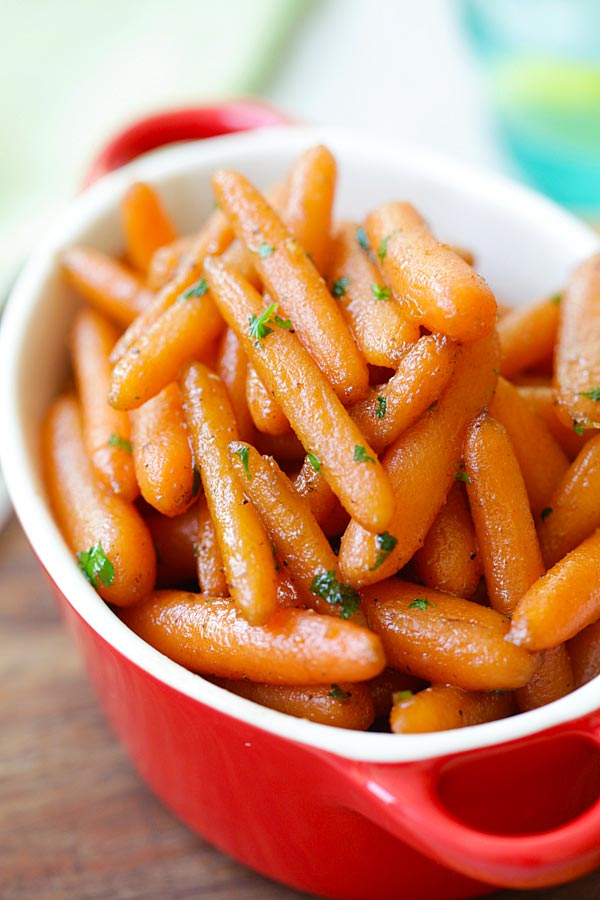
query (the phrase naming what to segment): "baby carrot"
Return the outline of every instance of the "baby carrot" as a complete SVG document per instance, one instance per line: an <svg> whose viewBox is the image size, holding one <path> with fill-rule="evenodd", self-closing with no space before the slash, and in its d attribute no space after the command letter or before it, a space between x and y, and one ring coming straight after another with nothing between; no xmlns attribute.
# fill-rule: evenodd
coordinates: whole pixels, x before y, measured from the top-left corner
<svg viewBox="0 0 600 900"><path fill-rule="evenodd" d="M161 291L176 274L184 259L192 249L195 236L189 235L177 239L165 246L158 247L153 254L149 264L146 279L149 289L153 291Z"/></svg>
<svg viewBox="0 0 600 900"><path fill-rule="evenodd" d="M121 210L123 229L125 236L128 257L134 268L145 274L148 270L153 255L158 248L172 244L178 235L156 191L147 183L137 182L129 187L122 201Z"/></svg>
<svg viewBox="0 0 600 900"><path fill-rule="evenodd" d="M217 376L200 363L192 363L183 372L181 385L194 457L201 473L204 490L220 546L231 595L242 612L251 624L263 624L276 607L277 576L270 542L252 506L245 498L229 457L228 446L239 437L225 386Z"/></svg>
<svg viewBox="0 0 600 900"><path fill-rule="evenodd" d="M387 668L380 674L368 682L372 694L375 711L375 717L379 719L388 718L393 704L393 695L402 692L406 695L414 693L423 689L428 685L425 681L391 668Z"/></svg>
<svg viewBox="0 0 600 900"><path fill-rule="evenodd" d="M319 525L327 536L336 535L342 533L348 521L347 514L322 474L317 470L309 457L305 457L304 461L294 481L294 486L299 495L304 499Z"/></svg>
<svg viewBox="0 0 600 900"><path fill-rule="evenodd" d="M319 272L324 275L329 257L331 237L331 219L336 179L336 163L331 153L323 146L316 146L304 152L291 168L280 203L282 220L294 238L299 242L311 259ZM277 209L277 204L270 200L273 206Z"/></svg>
<svg viewBox="0 0 600 900"><path fill-rule="evenodd" d="M580 435L571 426L567 426L561 421L556 413L557 406L552 387L548 385L519 385L517 389L519 394L527 403L530 409L543 420L550 432L569 460L573 461L586 442L594 436L594 431L590 430Z"/></svg>
<svg viewBox="0 0 600 900"><path fill-rule="evenodd" d="M410 204L401 202L386 204L366 218L366 230L371 247L379 257L386 280L413 319L433 331L445 334L461 343L476 340L488 334L494 327L496 319L496 302L488 285L465 261L446 245L439 243L429 231L423 219Z"/></svg>
<svg viewBox="0 0 600 900"><path fill-rule="evenodd" d="M600 427L600 254L596 254L580 265L569 281L562 295L560 322L555 361L555 387L559 415L567 426L574 425L583 429Z"/></svg>
<svg viewBox="0 0 600 900"><path fill-rule="evenodd" d="M413 559L416 575L426 586L462 597L470 597L477 590L482 572L472 519L466 499L463 485L455 483L424 540L423 546L418 550Z"/></svg>
<svg viewBox="0 0 600 900"><path fill-rule="evenodd" d="M215 370L225 385L234 413L239 433L242 440L252 440L254 429L246 400L247 360L239 339L233 330L227 327L221 337Z"/></svg>
<svg viewBox="0 0 600 900"><path fill-rule="evenodd" d="M544 572L540 548L522 474L505 428L484 412L468 426L464 446L464 476L490 603L493 608L506 615L511 613L517 602Z"/></svg>
<svg viewBox="0 0 600 900"><path fill-rule="evenodd" d="M270 435L261 432L255 431L254 436L254 444L261 454L266 455L270 455L278 459L288 467L299 466L302 462L305 456L305 450L295 434L291 431L283 435Z"/></svg>
<svg viewBox="0 0 600 900"><path fill-rule="evenodd" d="M222 170L213 177L213 186L222 209L227 214L237 235L253 254L254 264L268 293L278 305L283 315L290 318L299 340L311 355L340 398L346 402L362 399L368 391L368 375L367 366L349 332L342 315L323 280L299 243L295 240L263 197L244 177L234 172Z"/></svg>
<svg viewBox="0 0 600 900"><path fill-rule="evenodd" d="M130 605L146 596L154 588L156 569L155 555L149 531L135 507L121 497L103 490L96 481L83 442L79 411L74 397L64 396L53 402L43 427L42 452L46 484L52 509L67 543L76 556L82 571L104 600L118 606Z"/></svg>
<svg viewBox="0 0 600 900"><path fill-rule="evenodd" d="M276 610L266 625L252 625L241 615L230 598L216 598L179 591L159 591L150 595L145 602L121 613L121 618L135 632L159 651L192 671L233 679L247 678L251 681L273 684L304 685L363 681L375 676L384 668L385 659L379 638L361 626L328 616L320 616L312 611L289 608Z"/></svg>
<svg viewBox="0 0 600 900"><path fill-rule="evenodd" d="M546 564L552 566L572 550L600 526L600 433L585 445L549 498L539 529L541 547Z"/></svg>
<svg viewBox="0 0 600 900"><path fill-rule="evenodd" d="M540 666L528 684L516 692L516 699L520 710L525 711L540 707L559 699L572 691L575 686L574 676L568 651L565 644L561 644L556 647L542 653Z"/></svg>
<svg viewBox="0 0 600 900"><path fill-rule="evenodd" d="M554 647L573 637L584 628L600 618L600 531L597 531L561 560L533 585L520 601L513 615L511 629L507 638L515 644L530 650L542 650Z"/></svg>
<svg viewBox="0 0 600 900"><path fill-rule="evenodd" d="M369 395L366 399L352 405L349 409L350 414L369 442L378 453L395 440L417 420L430 406L436 402L452 376L458 353L458 347L447 339L439 335L429 335L421 338L408 349L398 363L396 371L386 384L371 388Z"/></svg>
<svg viewBox="0 0 600 900"><path fill-rule="evenodd" d="M337 300L345 320L361 352L368 363L396 368L410 344L419 338L419 329L415 322L407 318L389 288L381 283L381 275L376 265L364 251L357 240L357 226L352 223L345 223L337 227L332 244L328 276L331 292Z"/></svg>
<svg viewBox="0 0 600 900"><path fill-rule="evenodd" d="M135 471L142 495L146 502L165 515L178 516L189 507L200 488L199 474L194 467L180 391L177 383L172 382L154 397L130 413Z"/></svg>
<svg viewBox="0 0 600 900"><path fill-rule="evenodd" d="M225 574L225 568L222 556L217 533L206 498L202 496L198 501L197 524L197 531L194 548L198 581L201 591L210 596L229 596L229 590Z"/></svg>
<svg viewBox="0 0 600 900"><path fill-rule="evenodd" d="M547 506L551 496L569 467L568 458L552 436L544 422L530 410L529 406L512 384L500 377L493 400L490 406L490 413L507 431L524 480L533 513L537 518Z"/></svg>
<svg viewBox="0 0 600 900"><path fill-rule="evenodd" d="M393 574L408 562L419 548L444 503L454 481L462 451L462 442L466 425L488 402L496 382L497 342L493 332L485 338L463 347L450 382L434 407L429 409L411 428L402 434L387 450L382 461L383 468L391 482L396 501L396 510L392 519L386 526L388 536L376 535L364 529L357 519L351 521L343 537L339 557L341 570L347 581L355 586L372 583Z"/></svg>
<svg viewBox="0 0 600 900"><path fill-rule="evenodd" d="M84 307L76 314L70 338L72 360L76 383L81 405L84 442L96 476L105 487L128 500L133 500L139 493L132 453L130 422L127 413L111 408L106 400L111 379L110 352L118 336L116 328L98 313L92 309Z"/></svg>
<svg viewBox="0 0 600 900"><path fill-rule="evenodd" d="M194 549L198 539L198 506L194 505L182 515L172 517L166 516L150 508L144 515L144 520L151 534L156 553L158 586L192 586L196 580L196 563Z"/></svg>
<svg viewBox="0 0 600 900"><path fill-rule="evenodd" d="M254 426L262 432L274 435L283 435L290 432L290 425L285 415L252 366L248 366L246 383L246 401Z"/></svg>
<svg viewBox="0 0 600 900"><path fill-rule="evenodd" d="M429 733L471 726L507 717L517 711L514 696L511 692L502 691L480 692L469 692L455 686L437 684L412 696L399 696L394 703L390 717L390 725L392 733Z"/></svg>
<svg viewBox="0 0 600 900"><path fill-rule="evenodd" d="M86 247L72 247L62 253L60 259L67 282L73 286L98 312L106 316L118 326L125 327L129 326L151 301L152 295L144 287L138 276L128 268L100 252Z"/></svg>
<svg viewBox="0 0 600 900"><path fill-rule="evenodd" d="M262 298L245 280L213 258L206 262L207 279L222 314L230 327L236 331L248 358L269 390L274 396L306 450L314 455L325 477L347 511L367 527L381 532L388 526L394 507L394 497L376 455L339 401L334 392L296 336L287 329L288 323L276 316L274 306L265 310Z"/></svg>
<svg viewBox="0 0 600 900"><path fill-rule="evenodd" d="M600 674L600 619L582 630L568 642L568 650L572 665L575 684L578 688L587 683Z"/></svg>
<svg viewBox="0 0 600 900"><path fill-rule="evenodd" d="M251 501L268 533L277 554L298 586L303 601L318 612L348 618L358 609L359 599L355 591L340 582L337 561L330 545L305 501L298 494L289 480L272 458L264 458L250 445L239 442L230 444L230 457L233 467L246 495Z"/></svg>
<svg viewBox="0 0 600 900"><path fill-rule="evenodd" d="M428 681L453 684L466 690L508 690L523 686L529 681L537 667L538 660L526 651L504 640L510 624L506 618L495 611L472 602L397 579L391 579L362 590L362 607L371 629L380 636L389 665Z"/></svg>
<svg viewBox="0 0 600 900"><path fill-rule="evenodd" d="M228 690L251 701L293 716L326 725L356 730L367 730L374 721L374 708L371 693L367 685L363 683L352 683L317 685L282 685L260 684L246 680L237 681L225 680L220 685Z"/></svg>
<svg viewBox="0 0 600 900"><path fill-rule="evenodd" d="M146 402L177 378L182 367L191 360L203 358L223 329L223 321L213 300L207 290L206 282L202 279L196 287L183 294L178 302L168 308L118 360L113 370L109 402L118 409L134 409Z"/></svg>
<svg viewBox="0 0 600 900"><path fill-rule="evenodd" d="M506 378L510 378L519 373L551 358L557 338L560 308L560 295L555 296L523 307L513 309L499 321L498 326L502 355L501 364L501 374Z"/></svg>

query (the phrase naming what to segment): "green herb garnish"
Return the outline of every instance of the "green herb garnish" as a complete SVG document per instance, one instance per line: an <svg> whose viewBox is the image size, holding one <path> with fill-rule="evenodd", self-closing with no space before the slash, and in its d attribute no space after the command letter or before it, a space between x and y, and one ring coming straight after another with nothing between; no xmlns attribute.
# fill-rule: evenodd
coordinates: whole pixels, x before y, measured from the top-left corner
<svg viewBox="0 0 600 900"><path fill-rule="evenodd" d="M434 607L436 605L430 601L426 598L415 598L408 606L409 609L418 609L425 612L428 606Z"/></svg>
<svg viewBox="0 0 600 900"><path fill-rule="evenodd" d="M350 277L346 276L337 279L333 281L331 290L333 297L340 298L346 294L346 289L350 281Z"/></svg>
<svg viewBox="0 0 600 900"><path fill-rule="evenodd" d="M195 297L201 297L205 295L209 288L208 284L205 278L202 278L194 284L180 295L179 300L186 300Z"/></svg>
<svg viewBox="0 0 600 900"><path fill-rule="evenodd" d="M392 694L393 703L395 704L403 702L410 699L414 696L413 691L409 690L404 690L398 691Z"/></svg>
<svg viewBox="0 0 600 900"><path fill-rule="evenodd" d="M391 299L391 292L390 288L374 283L370 285L374 298L379 301L387 301Z"/></svg>
<svg viewBox="0 0 600 900"><path fill-rule="evenodd" d="M280 328L288 331L292 330L292 323L290 318L284 319L277 315L275 315L274 318L275 324Z"/></svg>
<svg viewBox="0 0 600 900"><path fill-rule="evenodd" d="M358 593L350 586L342 583L337 580L335 571L325 571L316 575L311 582L310 589L313 594L320 597L332 605L339 605L341 608L341 617L348 620L359 607L360 601Z"/></svg>
<svg viewBox="0 0 600 900"><path fill-rule="evenodd" d="M333 683L335 684L331 684L331 688L328 694L330 698L344 702L348 700L352 696L351 692L346 691L339 686L340 685Z"/></svg>
<svg viewBox="0 0 600 900"><path fill-rule="evenodd" d="M317 456L309 452L308 451L307 457L314 470L319 473L321 472L321 464Z"/></svg>
<svg viewBox="0 0 600 900"><path fill-rule="evenodd" d="M255 249L249 248L250 252L254 253L258 255L260 259L264 259L271 255L276 249L272 246L265 242L262 242L259 247Z"/></svg>
<svg viewBox="0 0 600 900"><path fill-rule="evenodd" d="M551 513L552 515L553 509L552 507L546 507L541 511L540 516L542 522L546 520Z"/></svg>
<svg viewBox="0 0 600 900"><path fill-rule="evenodd" d="M574 421L573 424L573 429L578 436L583 436L585 430L584 426L576 421Z"/></svg>
<svg viewBox="0 0 600 900"><path fill-rule="evenodd" d="M386 531L376 535L376 543L379 550L374 564L369 571L373 571L376 569L383 563L390 553L395 547L398 541L395 537Z"/></svg>
<svg viewBox="0 0 600 900"><path fill-rule="evenodd" d="M241 459L248 481L252 480L252 474L249 467L249 446L242 446L235 449L234 452Z"/></svg>
<svg viewBox="0 0 600 900"><path fill-rule="evenodd" d="M561 293L555 293L549 298L551 303L558 305L562 302L562 297Z"/></svg>
<svg viewBox="0 0 600 900"><path fill-rule="evenodd" d="M455 480L458 481L463 482L467 484L471 484L471 478L467 471L460 470L455 473Z"/></svg>
<svg viewBox="0 0 600 900"><path fill-rule="evenodd" d="M592 387L589 391L579 392L579 395L595 402L600 402L600 387Z"/></svg>
<svg viewBox="0 0 600 900"><path fill-rule="evenodd" d="M360 226L356 232L356 237L361 248L369 252L370 247L364 227Z"/></svg>
<svg viewBox="0 0 600 900"><path fill-rule="evenodd" d="M274 329L269 326L274 325L285 330L292 330L292 324L290 319L284 319L275 314L279 306L274 302L259 316L252 315L249 319L249 330L250 336L254 338L254 342L255 346L259 346L261 340L262 340L272 333Z"/></svg>
<svg viewBox="0 0 600 900"><path fill-rule="evenodd" d="M377 396L377 405L375 414L377 419L381 419L385 418L387 410L387 402L386 398L382 396Z"/></svg>
<svg viewBox="0 0 600 900"><path fill-rule="evenodd" d="M382 238L378 249L377 254L381 262L383 262L387 255L387 248L389 239L394 235L398 233L398 228L386 236Z"/></svg>
<svg viewBox="0 0 600 900"><path fill-rule="evenodd" d="M115 573L113 564L105 554L100 542L85 551L81 551L77 553L77 558L79 567L92 586L97 589L100 583L103 586L111 586L114 581L114 577Z"/></svg>
<svg viewBox="0 0 600 900"><path fill-rule="evenodd" d="M353 458L355 462L364 462L375 463L375 459L367 454L365 447L360 445L355 445L354 450L354 454Z"/></svg>
<svg viewBox="0 0 600 900"><path fill-rule="evenodd" d="M108 441L108 445L116 447L122 449L131 454L133 449L130 441L115 433L110 435Z"/></svg>

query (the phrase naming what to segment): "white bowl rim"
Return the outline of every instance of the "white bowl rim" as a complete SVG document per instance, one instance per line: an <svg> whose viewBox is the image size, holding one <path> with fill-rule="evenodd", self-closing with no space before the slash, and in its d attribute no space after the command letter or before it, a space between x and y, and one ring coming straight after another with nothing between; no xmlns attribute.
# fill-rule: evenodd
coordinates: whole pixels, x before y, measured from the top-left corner
<svg viewBox="0 0 600 900"><path fill-rule="evenodd" d="M42 280L55 263L56 253L75 232L116 201L131 180L147 180L159 184L161 178L180 170L191 169L201 159L217 165L223 149L242 154L262 148L293 148L297 153L312 143L323 143L335 148L350 147L371 160L394 157L395 163L427 176L452 180L466 190L484 192L500 205L520 205L530 218L549 222L580 248L582 257L598 249L598 235L554 203L506 178L440 156L421 147L360 135L349 130L284 126L247 132L166 148L138 160L102 179L73 201L29 259L11 293L0 332L0 396L3 415L4 438L0 445L0 458L15 510L37 557L77 613L112 647L146 672L185 695L243 722L287 739L343 758L374 763L399 763L445 756L513 741L577 719L599 709L599 678L557 702L515 717L459 730L420 735L400 735L347 731L302 720L260 706L216 686L166 658L123 625L80 574L78 568L28 470L25 437L17 401L17 377L24 333L33 313Z"/></svg>

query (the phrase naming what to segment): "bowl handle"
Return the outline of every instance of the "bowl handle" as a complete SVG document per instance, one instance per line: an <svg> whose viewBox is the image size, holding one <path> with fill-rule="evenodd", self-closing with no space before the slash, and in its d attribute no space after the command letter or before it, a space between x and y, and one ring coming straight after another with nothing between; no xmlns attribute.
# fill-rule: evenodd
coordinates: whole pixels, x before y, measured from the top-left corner
<svg viewBox="0 0 600 900"><path fill-rule="evenodd" d="M556 728L531 741L525 739L503 746L438 760L401 764L356 763L350 767L355 792L342 801L396 835L425 855L475 880L503 888L524 889L551 886L579 877L593 869L600 861L600 777L600 729L600 716L595 716ZM490 833L461 821L446 806L439 792L440 780L448 766L476 758L486 764L487 758L511 748L527 754L534 771L541 754L550 751L558 761L564 750L554 751L552 746L559 737L566 742L562 798L569 791L571 778L578 779L576 761L568 770L568 741L586 742L593 756L589 756L594 786L594 801L563 824L548 831L523 834ZM519 824L519 797L515 796L515 825ZM348 777L348 761L340 761L340 767ZM470 790L465 776L464 790ZM490 768L489 777L494 777Z"/></svg>
<svg viewBox="0 0 600 900"><path fill-rule="evenodd" d="M229 102L176 109L154 114L136 121L113 136L98 154L87 173L84 183L85 188L104 175L130 162L140 155L172 143L202 139L258 128L293 123L290 118L267 104L257 100L236 100Z"/></svg>

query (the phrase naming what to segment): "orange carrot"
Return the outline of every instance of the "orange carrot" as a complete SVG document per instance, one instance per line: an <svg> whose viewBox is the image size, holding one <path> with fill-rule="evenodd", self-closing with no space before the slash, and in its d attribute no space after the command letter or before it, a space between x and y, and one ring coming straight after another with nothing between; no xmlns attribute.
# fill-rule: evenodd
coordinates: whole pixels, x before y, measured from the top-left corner
<svg viewBox="0 0 600 900"><path fill-rule="evenodd" d="M127 249L127 255L134 268L145 274L148 270L153 255L158 248L172 244L178 235L156 191L149 184L138 182L129 187L123 199L121 209L123 227Z"/></svg>
<svg viewBox="0 0 600 900"><path fill-rule="evenodd" d="M198 581L202 592L210 596L229 596L229 590L225 573L225 567L222 556L217 533L210 511L206 497L201 497L198 502L197 523L197 531L194 548Z"/></svg>
<svg viewBox="0 0 600 900"><path fill-rule="evenodd" d="M79 398L81 402L84 442L96 476L105 487L128 500L134 500L139 493L132 453L130 423L127 413L113 409L108 405L107 396L111 379L110 352L118 336L118 332L112 324L91 308L82 308L76 315L70 338L72 360Z"/></svg>
<svg viewBox="0 0 600 900"><path fill-rule="evenodd" d="M282 435L290 433L290 425L285 415L252 366L250 366L247 373L246 386L246 399L253 423L258 430L273 435Z"/></svg>
<svg viewBox="0 0 600 900"><path fill-rule="evenodd" d="M294 481L294 486L299 495L304 499L323 531L328 536L337 535L342 533L348 522L348 515L331 489L322 474L316 470L309 457L306 457Z"/></svg>
<svg viewBox="0 0 600 900"><path fill-rule="evenodd" d="M396 579L390 579L361 591L363 599L362 607L370 627L381 639L389 666L430 681L452 684L465 689L478 691L513 689L527 684L537 668L538 660L520 647L508 643L505 638L510 622L496 611L466 600Z"/></svg>
<svg viewBox="0 0 600 900"><path fill-rule="evenodd" d="M226 328L222 335L215 370L227 388L229 397L234 413L239 433L242 440L252 440L254 428L246 400L247 359L237 336L230 328Z"/></svg>
<svg viewBox="0 0 600 900"><path fill-rule="evenodd" d="M429 409L413 427L402 434L387 450L382 461L383 468L391 482L396 500L396 513L387 526L388 539L366 531L357 520L351 521L342 540L340 555L340 567L345 579L355 586L372 583L393 574L409 561L422 544L446 498L453 483L461 455L464 431L469 420L477 415L490 398L496 382L497 343L494 333L463 348L457 362L453 377L434 408Z"/></svg>
<svg viewBox="0 0 600 900"><path fill-rule="evenodd" d="M528 684L516 692L516 697L520 711L525 711L540 707L559 699L572 691L575 687L574 676L568 651L564 643L541 654L541 661L540 666Z"/></svg>
<svg viewBox="0 0 600 900"><path fill-rule="evenodd" d="M177 516L183 513L193 501L200 488L199 474L194 467L180 391L177 383L172 382L154 397L130 414L132 431L133 453L135 471L142 495L147 502L164 515Z"/></svg>
<svg viewBox="0 0 600 900"><path fill-rule="evenodd" d="M580 435L570 426L566 427L556 414L556 403L551 385L518 385L518 393L527 403L531 410L543 420L550 432L569 460L573 461L586 442L594 437L594 431L590 430Z"/></svg>
<svg viewBox="0 0 600 900"><path fill-rule="evenodd" d="M157 586L192 586L196 580L196 561L193 549L198 540L198 506L195 505L182 514L174 517L165 516L153 509L149 509L144 515L144 520L151 534L156 553L157 567Z"/></svg>
<svg viewBox="0 0 600 900"><path fill-rule="evenodd" d="M514 309L500 320L498 326L502 354L501 365L501 374L507 379L552 357L557 337L560 307L560 295L527 306Z"/></svg>
<svg viewBox="0 0 600 900"><path fill-rule="evenodd" d="M389 485L377 458L329 385L295 335L286 330L286 323L274 318L276 310L271 307L265 310L263 300L245 280L216 259L206 261L207 278L220 310L228 325L237 333L249 360L282 409L303 446L317 458L326 479L348 512L368 527L381 532L388 526L394 507L394 501Z"/></svg>
<svg viewBox="0 0 600 900"><path fill-rule="evenodd" d="M391 668L387 668L380 674L368 682L372 694L376 718L381 719L389 716L393 703L394 694L404 693L411 694L424 689L428 684L424 681Z"/></svg>
<svg viewBox="0 0 600 900"><path fill-rule="evenodd" d="M45 481L54 515L67 543L77 558L81 569L102 598L113 605L122 606L136 603L154 588L156 569L155 555L150 533L134 506L123 498L103 490L96 481L83 443L80 416L76 401L72 396L64 396L53 402L43 427L42 447Z"/></svg>
<svg viewBox="0 0 600 900"><path fill-rule="evenodd" d="M106 316L118 326L128 327L153 298L149 291L145 290L139 277L125 266L98 251L85 247L72 247L62 253L60 259L66 279L97 311Z"/></svg>
<svg viewBox="0 0 600 900"><path fill-rule="evenodd" d="M256 431L254 435L254 444L261 454L266 455L270 455L276 458L290 466L295 465L299 465L305 456L305 451L302 445L294 433L290 432L284 435L270 435Z"/></svg>
<svg viewBox="0 0 600 900"><path fill-rule="evenodd" d="M194 243L194 236L188 235L177 239L168 245L157 248L150 261L146 279L148 287L153 291L160 291L174 278L184 259L192 250Z"/></svg>
<svg viewBox="0 0 600 900"><path fill-rule="evenodd" d="M366 395L368 387L368 374L366 365L348 330L340 311L319 274L301 246L291 236L281 221L257 190L242 175L222 170L213 177L213 185L221 207L229 218L237 235L253 254L254 264L268 293L279 306L282 314L290 318L299 339L309 352L340 398L347 402L360 399Z"/></svg>
<svg viewBox="0 0 600 900"><path fill-rule="evenodd" d="M366 230L370 244L380 260L386 280L412 318L432 331L440 332L462 343L476 340L486 335L494 328L496 317L496 302L488 285L466 262L451 249L434 238L418 213L409 203L391 203L368 215L366 222Z"/></svg>
<svg viewBox="0 0 600 900"><path fill-rule="evenodd" d="M484 412L468 426L464 447L465 479L481 560L491 607L508 616L524 594L544 572L539 544L524 482L511 442L504 427Z"/></svg>
<svg viewBox="0 0 600 900"><path fill-rule="evenodd" d="M252 506L246 500L229 458L228 445L239 438L231 406L224 383L204 365L196 363L189 365L182 375L182 390L194 456L201 473L206 497L221 549L227 582L236 604L251 624L263 624L277 606L277 578L270 542Z"/></svg>
<svg viewBox="0 0 600 900"><path fill-rule="evenodd" d="M331 235L331 218L336 179L336 163L330 152L323 146L316 146L303 153L293 165L285 187L285 195L280 198L281 217L289 231L305 250L320 273L325 274L330 249ZM270 200L276 209L278 204Z"/></svg>
<svg viewBox="0 0 600 900"><path fill-rule="evenodd" d="M471 726L507 717L517 711L513 694L505 691L477 692L469 692L452 685L435 685L413 696L399 696L394 704L390 717L390 725L393 733L429 733Z"/></svg>
<svg viewBox="0 0 600 900"><path fill-rule="evenodd" d="M159 591L150 595L145 602L121 613L121 618L136 633L161 652L192 671L233 679L245 678L261 683L299 685L364 681L378 674L385 664L381 643L375 635L354 623L319 615L310 610L278 609L266 625L252 625L243 617L229 598L216 598L179 591Z"/></svg>
<svg viewBox="0 0 600 900"><path fill-rule="evenodd" d="M600 619L581 631L568 642L568 650L572 665L575 684L578 688L587 683L600 674Z"/></svg>
<svg viewBox="0 0 600 900"><path fill-rule="evenodd" d="M381 284L381 275L376 265L362 249L357 239L357 226L352 223L345 223L337 227L333 240L328 275L332 295L337 299L344 318L360 350L368 363L396 368L410 344L419 338L419 325L406 317L388 288Z"/></svg>
<svg viewBox="0 0 600 900"><path fill-rule="evenodd" d="M413 562L418 579L429 587L462 597L469 597L477 591L482 571L472 520L462 484L456 483L452 486L447 499L426 536L422 548L414 555Z"/></svg>

